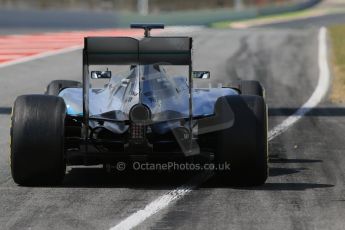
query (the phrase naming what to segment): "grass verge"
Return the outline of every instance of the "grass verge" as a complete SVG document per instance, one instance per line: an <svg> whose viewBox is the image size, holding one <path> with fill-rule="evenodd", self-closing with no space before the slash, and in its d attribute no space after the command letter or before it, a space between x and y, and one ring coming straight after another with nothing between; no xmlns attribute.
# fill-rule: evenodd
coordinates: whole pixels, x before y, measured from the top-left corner
<svg viewBox="0 0 345 230"><path fill-rule="evenodd" d="M345 13L345 9L343 8L329 7L331 8L314 8L297 11L283 13L281 14L265 15L247 19L228 21L224 21L216 22L210 25L210 27L215 28L223 28L221 29L232 27L239 23L241 24L245 24L250 27L251 26L262 25L269 24L277 22L281 22L294 20L303 19L311 17L318 17L318 16L334 14L341 13Z"/></svg>
<svg viewBox="0 0 345 230"><path fill-rule="evenodd" d="M332 102L339 103L345 103L345 25L337 25L329 28L329 32L331 41L332 49L332 55L331 59L332 63L332 67L334 76L330 98Z"/></svg>
<svg viewBox="0 0 345 230"><path fill-rule="evenodd" d="M263 20L273 21L278 20L295 18L296 17L300 17L308 14L309 12L309 10L300 10L302 11L290 12L285 12L287 13L268 15L260 16L250 19L227 21L222 21L213 23L209 26L212 28L216 28L220 29L225 28L229 28L231 23L238 22L244 22L249 23L258 21Z"/></svg>

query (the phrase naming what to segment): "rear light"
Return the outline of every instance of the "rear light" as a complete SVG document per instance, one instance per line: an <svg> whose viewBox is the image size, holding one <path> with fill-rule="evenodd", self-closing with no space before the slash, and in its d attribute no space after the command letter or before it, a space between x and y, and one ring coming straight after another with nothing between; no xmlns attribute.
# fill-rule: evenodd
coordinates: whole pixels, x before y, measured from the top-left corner
<svg viewBox="0 0 345 230"><path fill-rule="evenodd" d="M145 138L145 134L146 130L145 126L136 124L137 123L132 123L130 127L130 135L131 139L139 139L137 140L143 139Z"/></svg>
<svg viewBox="0 0 345 230"><path fill-rule="evenodd" d="M146 137L147 125L149 125L151 120L151 112L149 108L145 105L141 104L135 104L131 109L129 113L129 115L131 123L129 129L129 134L131 143L136 144L142 144L146 143Z"/></svg>

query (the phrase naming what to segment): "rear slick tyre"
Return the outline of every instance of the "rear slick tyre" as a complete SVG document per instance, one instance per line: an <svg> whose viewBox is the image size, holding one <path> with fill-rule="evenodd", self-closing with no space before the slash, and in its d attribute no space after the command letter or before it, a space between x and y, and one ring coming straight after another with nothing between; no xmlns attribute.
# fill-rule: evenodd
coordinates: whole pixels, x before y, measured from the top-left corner
<svg viewBox="0 0 345 230"><path fill-rule="evenodd" d="M66 111L66 107L63 99L55 96L41 95L25 95L17 98L13 107L11 135L11 171L13 179L18 185L58 185L64 178L66 167L64 153L64 126Z"/></svg>
<svg viewBox="0 0 345 230"><path fill-rule="evenodd" d="M58 96L61 91L66 88L81 88L83 84L77 81L67 80L55 80L48 84L45 94L48 95Z"/></svg>
<svg viewBox="0 0 345 230"><path fill-rule="evenodd" d="M236 81L230 82L224 85L226 87L235 89L239 91L241 95L249 95L260 96L264 98L265 100L265 90L264 88L259 81L251 80L238 80Z"/></svg>
<svg viewBox="0 0 345 230"><path fill-rule="evenodd" d="M241 82L240 80L240 85L241 95L253 95L260 96L265 98L265 91L260 82L253 80L242 80Z"/></svg>
<svg viewBox="0 0 345 230"><path fill-rule="evenodd" d="M235 96L226 96L226 99L234 114L235 120L233 126L227 129L218 132L218 138L216 156L216 162L219 164L230 164L230 171L220 171L216 173L220 176L222 182L238 186L256 186L264 184L268 176L268 160L267 137L267 111L265 102L263 98L258 96Z"/></svg>

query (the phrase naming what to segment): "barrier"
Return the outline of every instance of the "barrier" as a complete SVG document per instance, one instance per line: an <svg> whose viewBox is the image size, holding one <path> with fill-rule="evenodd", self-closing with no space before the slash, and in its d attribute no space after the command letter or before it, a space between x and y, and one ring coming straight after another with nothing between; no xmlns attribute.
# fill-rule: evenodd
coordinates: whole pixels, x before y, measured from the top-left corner
<svg viewBox="0 0 345 230"><path fill-rule="evenodd" d="M322 0L307 0L297 3L282 4L275 6L270 6L259 8L250 8L244 9L240 11L236 11L232 9L202 10L194 11L180 11L168 13L151 14L145 16L134 13L124 12L118 12L118 22L117 26L122 27L128 27L129 24L133 22L143 22L141 23L158 22L163 23L167 25L208 25L215 22L222 21L231 21L249 19L255 18L259 16L265 16L274 14L278 14L302 10L306 9L315 5Z"/></svg>

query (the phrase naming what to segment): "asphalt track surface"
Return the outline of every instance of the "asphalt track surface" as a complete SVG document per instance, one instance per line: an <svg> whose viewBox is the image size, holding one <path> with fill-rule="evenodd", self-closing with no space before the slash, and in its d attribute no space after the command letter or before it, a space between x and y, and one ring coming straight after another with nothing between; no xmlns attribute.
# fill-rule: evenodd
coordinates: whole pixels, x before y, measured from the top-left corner
<svg viewBox="0 0 345 230"><path fill-rule="evenodd" d="M345 128L344 116L345 110L341 105L334 105L325 99L321 104L283 133L269 142L270 160L270 176L265 186L249 188L224 187L212 178L201 184L186 195L136 226L137 229L306 229L345 229L345 160L344 155L345 145L343 135ZM55 79L81 79L81 50L10 66L0 69L0 229L108 229L116 225L162 195L198 176L196 172L185 172L163 173L157 172L107 175L99 168L85 168L81 167L70 169L61 187L19 187L12 181L9 166L9 130L11 106L15 98L20 94L42 93L49 82ZM194 69L211 70L213 82L226 82L232 79L256 79L261 81L267 90L267 102L269 106L269 129L275 127L307 101L314 91L319 78L318 47L319 29L283 29L278 31L270 28L242 30L217 30L205 29L189 34L194 37Z"/></svg>

